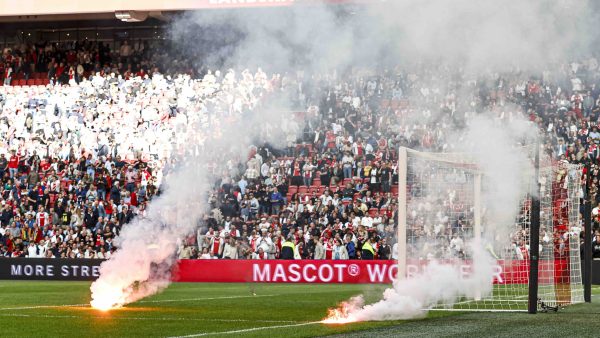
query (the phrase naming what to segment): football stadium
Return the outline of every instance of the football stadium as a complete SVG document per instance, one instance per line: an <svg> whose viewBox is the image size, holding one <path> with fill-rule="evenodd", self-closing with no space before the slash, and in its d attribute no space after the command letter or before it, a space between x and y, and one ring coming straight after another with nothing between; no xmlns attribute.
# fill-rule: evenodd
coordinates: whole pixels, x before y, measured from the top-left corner
<svg viewBox="0 0 600 338"><path fill-rule="evenodd" d="M32 0L0 4L0 336L47 337L420 337L516 337L594 337L600 326L600 174L600 36L597 32L600 4L592 0L502 2L487 0L160 0L98 2Z"/></svg>

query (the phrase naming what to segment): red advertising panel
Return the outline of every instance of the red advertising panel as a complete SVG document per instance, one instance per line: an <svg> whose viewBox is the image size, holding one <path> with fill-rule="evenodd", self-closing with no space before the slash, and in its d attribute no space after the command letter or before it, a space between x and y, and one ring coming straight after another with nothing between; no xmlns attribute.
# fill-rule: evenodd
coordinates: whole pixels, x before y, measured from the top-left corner
<svg viewBox="0 0 600 338"><path fill-rule="evenodd" d="M185 282L254 282L277 283L391 283L397 272L397 263L391 260L373 261L349 260L180 260L174 275L174 281ZM499 260L495 268L493 280L495 284L523 284L528 282L529 265L527 260ZM564 265L561 261L542 262L540 264L540 283L553 283L554 270ZM410 262L407 267L407 275L410 276L418 273L426 263L422 262ZM469 262L461 262L457 264L460 271L468 278L471 267ZM556 275L561 275L560 268Z"/></svg>

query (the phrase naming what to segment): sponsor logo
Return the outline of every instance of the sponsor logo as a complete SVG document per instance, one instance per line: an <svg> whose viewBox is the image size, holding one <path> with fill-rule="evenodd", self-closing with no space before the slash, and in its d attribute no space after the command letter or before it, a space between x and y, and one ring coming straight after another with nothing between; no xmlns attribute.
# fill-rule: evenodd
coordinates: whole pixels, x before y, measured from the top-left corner
<svg viewBox="0 0 600 338"><path fill-rule="evenodd" d="M349 275L354 276L358 276L360 273L360 268L358 265L354 264L350 264L347 270Z"/></svg>
<svg viewBox="0 0 600 338"><path fill-rule="evenodd" d="M99 277L99 266L75 265L63 265L57 266L53 265L33 264L11 264L10 269L10 276L25 276L29 277L33 276L38 277L53 277L57 276L66 277Z"/></svg>

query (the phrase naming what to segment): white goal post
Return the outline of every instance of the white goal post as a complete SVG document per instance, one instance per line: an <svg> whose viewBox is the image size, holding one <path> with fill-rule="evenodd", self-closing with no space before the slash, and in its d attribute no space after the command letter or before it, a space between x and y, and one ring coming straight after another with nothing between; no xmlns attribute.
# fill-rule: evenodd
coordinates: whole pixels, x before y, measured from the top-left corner
<svg viewBox="0 0 600 338"><path fill-rule="evenodd" d="M526 311L528 303L529 261L529 250L532 203L531 192L520 196L517 215L513 222L490 228L486 226L487 211L491 201L487 188L486 173L481 170L467 154L425 153L401 147L398 154L398 216L397 237L398 279L408 278L431 260L443 261L468 265L472 258L466 243L486 241L486 250L497 262L498 275L494 279L491 294L482 294L476 289L472 299L461 299L453 304L439 304L439 309L469 311ZM581 187L581 166L564 163L553 163L545 159L540 166L539 182L540 197L540 237L538 284L538 300L549 306L562 306L583 301L579 235L581 222L579 210ZM530 173L524 173L523 182L531 187L536 183Z"/></svg>

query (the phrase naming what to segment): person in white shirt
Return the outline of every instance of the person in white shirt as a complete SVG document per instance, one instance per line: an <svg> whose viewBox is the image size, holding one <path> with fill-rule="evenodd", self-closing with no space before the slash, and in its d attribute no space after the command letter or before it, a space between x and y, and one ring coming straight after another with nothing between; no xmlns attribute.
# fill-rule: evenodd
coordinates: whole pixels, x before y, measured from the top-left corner
<svg viewBox="0 0 600 338"><path fill-rule="evenodd" d="M456 234L454 234L453 237L450 242L450 248L453 255L457 255L461 252L462 252L464 245L462 238L460 237Z"/></svg>
<svg viewBox="0 0 600 338"><path fill-rule="evenodd" d="M37 258L38 256L38 248L34 242L30 242L27 248L27 257L30 258Z"/></svg>
<svg viewBox="0 0 600 338"><path fill-rule="evenodd" d="M111 255L110 256L110 252L107 252L104 247L101 247L99 252L98 253L96 257L99 259L109 259Z"/></svg>
<svg viewBox="0 0 600 338"><path fill-rule="evenodd" d="M369 215L367 215L363 217L361 221L361 225L362 225L367 228L369 228L373 227L374 223L373 222L373 218Z"/></svg>
<svg viewBox="0 0 600 338"><path fill-rule="evenodd" d="M210 255L209 250L209 249L210 248L206 247L202 249L202 253L199 258L200 259L210 259L214 258Z"/></svg>

